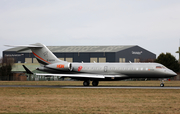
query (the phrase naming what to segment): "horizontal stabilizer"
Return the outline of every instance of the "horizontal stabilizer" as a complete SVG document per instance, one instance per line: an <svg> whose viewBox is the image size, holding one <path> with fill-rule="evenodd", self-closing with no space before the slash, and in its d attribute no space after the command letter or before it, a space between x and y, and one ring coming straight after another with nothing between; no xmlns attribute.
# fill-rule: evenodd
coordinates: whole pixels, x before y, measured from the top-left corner
<svg viewBox="0 0 180 114"><path fill-rule="evenodd" d="M6 45L4 46L13 47L21 47L32 48L35 47L33 48L38 48L43 47L35 44L31 44L29 45Z"/></svg>
<svg viewBox="0 0 180 114"><path fill-rule="evenodd" d="M29 74L34 74L24 65L22 65L26 71L28 75Z"/></svg>
<svg viewBox="0 0 180 114"><path fill-rule="evenodd" d="M37 44L24 45L4 45L10 47L15 47L20 48L17 52L25 51L30 49L31 48L42 48L44 46L40 45L38 44L40 43L35 43Z"/></svg>

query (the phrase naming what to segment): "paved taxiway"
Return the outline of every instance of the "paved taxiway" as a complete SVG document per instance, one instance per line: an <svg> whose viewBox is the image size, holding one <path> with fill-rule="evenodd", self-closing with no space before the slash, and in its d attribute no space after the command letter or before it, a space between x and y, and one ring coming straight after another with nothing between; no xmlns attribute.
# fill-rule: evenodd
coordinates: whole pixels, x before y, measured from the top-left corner
<svg viewBox="0 0 180 114"><path fill-rule="evenodd" d="M108 88L106 89L110 88L123 89L180 89L180 87L165 87L167 86L163 87L156 87L158 86L154 87L149 87L145 86L147 87L133 86L95 86L97 87L93 86L68 86L54 85L0 85L0 87L26 87L41 88L96 88L100 89L101 88Z"/></svg>

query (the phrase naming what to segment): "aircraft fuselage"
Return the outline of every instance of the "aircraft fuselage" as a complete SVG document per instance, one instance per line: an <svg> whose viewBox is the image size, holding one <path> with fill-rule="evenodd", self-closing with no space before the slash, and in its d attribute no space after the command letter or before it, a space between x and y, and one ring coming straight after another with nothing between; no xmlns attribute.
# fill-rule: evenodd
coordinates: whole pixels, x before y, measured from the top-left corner
<svg viewBox="0 0 180 114"><path fill-rule="evenodd" d="M92 74L98 74L103 75L107 78L101 80L106 80L106 79L110 80L110 79L115 80L119 80L129 78L167 78L175 76L176 75L178 75L172 71L173 70L168 69L160 64L156 63L71 63L72 67L72 71L62 71L60 67L50 68L46 67L46 72L50 72L68 74L77 74L81 73L81 74L85 73ZM112 75L114 76L112 79ZM63 65L62 63L61 65ZM109 78L108 77L109 74Z"/></svg>

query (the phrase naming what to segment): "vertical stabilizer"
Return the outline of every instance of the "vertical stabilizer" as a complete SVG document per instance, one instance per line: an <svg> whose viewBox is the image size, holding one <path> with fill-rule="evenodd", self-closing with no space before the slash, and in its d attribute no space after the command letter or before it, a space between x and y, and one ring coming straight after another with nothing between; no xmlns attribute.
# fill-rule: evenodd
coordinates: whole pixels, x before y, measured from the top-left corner
<svg viewBox="0 0 180 114"><path fill-rule="evenodd" d="M30 44L32 45L39 46L41 47L29 47L32 51L32 52L40 64L42 66L55 63L60 62L64 62L66 61L62 61L57 58L45 45L38 43L34 44Z"/></svg>
<svg viewBox="0 0 180 114"><path fill-rule="evenodd" d="M16 46L12 45L7 45L5 46L16 47L24 47L19 50L18 51L18 52L30 49L32 50L32 52L41 66L47 65L59 62L64 62L68 63L65 61L63 61L57 58L46 46L40 43L35 43L37 44L23 45L14 45Z"/></svg>

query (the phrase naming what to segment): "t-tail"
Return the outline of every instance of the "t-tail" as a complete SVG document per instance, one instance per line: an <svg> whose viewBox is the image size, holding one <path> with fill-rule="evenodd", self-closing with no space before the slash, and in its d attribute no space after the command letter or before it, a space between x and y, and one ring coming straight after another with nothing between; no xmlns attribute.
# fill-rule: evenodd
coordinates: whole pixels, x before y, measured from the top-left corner
<svg viewBox="0 0 180 114"><path fill-rule="evenodd" d="M57 58L45 45L38 43L34 44L32 44L40 47L29 47L32 51L32 52L36 58L38 62L39 62L41 66L52 64L61 62L65 62L66 61L62 61Z"/></svg>
<svg viewBox="0 0 180 114"><path fill-rule="evenodd" d="M6 45L6 46L17 47L22 47L21 50L18 50L19 52L22 51L29 49L33 50L32 51L32 52L41 66L50 65L50 64L59 63L68 63L65 61L63 61L57 58L46 46L40 43L35 43L37 44L23 45L18 45L14 46L10 45Z"/></svg>
<svg viewBox="0 0 180 114"><path fill-rule="evenodd" d="M63 61L57 58L45 45L38 43L34 44L31 45L36 46L38 47L29 47L32 51L32 52L42 67L43 69L42 71L47 68L47 69L51 69L63 71L72 71L72 67L71 63L67 62L68 61ZM41 70L41 68L38 69Z"/></svg>

